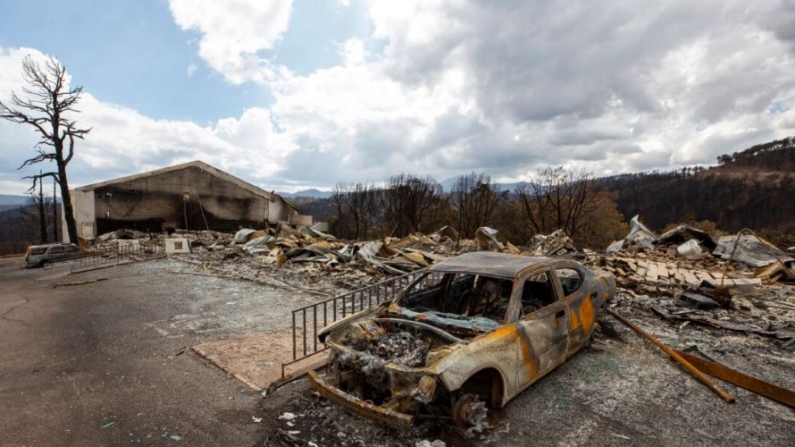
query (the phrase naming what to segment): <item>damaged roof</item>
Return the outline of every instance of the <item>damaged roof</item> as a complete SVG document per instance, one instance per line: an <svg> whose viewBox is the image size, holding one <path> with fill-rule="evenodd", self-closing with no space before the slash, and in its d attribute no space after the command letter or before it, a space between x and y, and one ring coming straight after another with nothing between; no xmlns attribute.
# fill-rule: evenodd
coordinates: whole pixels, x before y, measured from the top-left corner
<svg viewBox="0 0 795 447"><path fill-rule="evenodd" d="M285 199L276 193L267 191L199 160L175 165L150 171L105 181L82 186L74 188L79 191L91 191L103 187L125 183L149 177L161 175L188 168L198 168L221 180L231 183L256 195L271 201L280 200L293 209L297 209L295 205Z"/></svg>
<svg viewBox="0 0 795 447"><path fill-rule="evenodd" d="M436 264L429 269L434 272L457 273L472 273L495 277L510 279L515 277L519 273L527 268L550 260L552 258L544 257L531 257L495 252L470 252Z"/></svg>

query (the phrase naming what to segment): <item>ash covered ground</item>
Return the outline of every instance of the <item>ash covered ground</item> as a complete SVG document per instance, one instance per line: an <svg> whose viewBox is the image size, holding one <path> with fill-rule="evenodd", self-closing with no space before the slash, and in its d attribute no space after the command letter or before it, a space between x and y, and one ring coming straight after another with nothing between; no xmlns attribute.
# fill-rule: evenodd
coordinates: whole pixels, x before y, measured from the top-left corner
<svg viewBox="0 0 795 447"><path fill-rule="evenodd" d="M262 400L262 416L269 421L265 445L370 446L403 446L440 440L447 445L542 446L713 446L789 446L795 437L795 410L724 382L718 382L738 399L734 405L726 403L658 349L601 312L600 323L592 344L508 404L501 412L502 420L496 428L484 434L471 436L454 427L450 421L423 421L411 430L398 430L351 415L315 394L304 380L293 383ZM658 317L621 305L620 310L674 346L681 348L695 344L704 352L730 366L791 389L795 389L795 378L792 374L795 358L791 349L782 348L783 343L755 336L740 337L710 328L684 328L680 334L676 325L661 324Z"/></svg>
<svg viewBox="0 0 795 447"><path fill-rule="evenodd" d="M718 380L738 401L728 405L659 350L602 312L592 344L508 404L497 428L471 438L444 420L427 420L408 430L397 430L350 415L311 392L305 379L296 381L265 397L189 351L190 346L258 331L288 328L290 310L326 298L315 291L340 291L371 279L352 270L341 277L298 264L256 269L240 259L222 265L223 274L192 256L187 261L159 260L72 275L63 267L24 271L8 259L2 266L1 334L7 345L0 357L0 403L4 441L11 445L174 445L176 435L187 445L346 446L448 445L631 446L790 446L795 438L795 410ZM674 348L697 347L703 353L731 367L785 387L795 390L795 346L786 340L758 333L714 327L685 319L664 319L654 308L732 322L769 332L792 326L795 316L795 292L790 285L746 289L733 297L729 308L702 310L676 308L674 295L647 290L621 293L613 301L616 309ZM106 281L53 289L54 285L102 279ZM47 408L46 423L41 424L41 408ZM304 281L312 269L312 283Z"/></svg>

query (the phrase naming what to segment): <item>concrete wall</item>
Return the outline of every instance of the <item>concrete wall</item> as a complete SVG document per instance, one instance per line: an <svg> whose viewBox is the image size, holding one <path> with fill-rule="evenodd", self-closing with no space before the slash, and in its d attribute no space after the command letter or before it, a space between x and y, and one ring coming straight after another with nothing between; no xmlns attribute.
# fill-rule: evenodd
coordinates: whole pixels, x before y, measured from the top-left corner
<svg viewBox="0 0 795 447"><path fill-rule="evenodd" d="M95 216L94 195L93 191L82 191L78 189L74 189L70 191L77 228L78 236L88 239L96 236L96 223ZM65 214L63 211L63 204L61 204L61 216L62 242L77 242L75 241L70 241L65 218Z"/></svg>
<svg viewBox="0 0 795 447"><path fill-rule="evenodd" d="M272 201L270 202L269 217L269 222L287 222L289 218L292 211L287 205L284 200L279 197L274 196Z"/></svg>
<svg viewBox="0 0 795 447"><path fill-rule="evenodd" d="M237 230L240 226L260 228L265 225L270 205L268 200L234 183L223 180L198 167L190 167L157 175L143 177L126 182L99 187L93 191L94 207L98 234L124 227L148 231L159 231L172 228L205 229L205 221L211 229L223 231ZM277 221L271 217L270 222ZM272 208L270 214L275 215Z"/></svg>

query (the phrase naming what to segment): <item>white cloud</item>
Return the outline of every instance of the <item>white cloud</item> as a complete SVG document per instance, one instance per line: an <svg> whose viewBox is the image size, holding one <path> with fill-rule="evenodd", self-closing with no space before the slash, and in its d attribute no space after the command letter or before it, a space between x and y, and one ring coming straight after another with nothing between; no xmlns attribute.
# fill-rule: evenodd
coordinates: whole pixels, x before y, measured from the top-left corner
<svg viewBox="0 0 795 447"><path fill-rule="evenodd" d="M86 91L77 106L81 113L72 116L81 128L93 128L85 140L77 142L76 154L69 166L70 185L76 186L198 159L263 186L276 186L269 182L288 153L294 149L292 142L274 129L270 112L262 108L251 108L243 111L240 117L222 119L208 126L201 126L189 121L178 121L149 118L132 109L100 101ZM37 140L36 133L28 126L0 121L0 131L4 135L0 152L0 193L20 194L29 186L19 178L37 172L40 168L47 169L47 165L41 164L15 172L16 167L35 154L33 147ZM0 99L5 101L13 90L20 93L23 83L21 76L21 62L27 53L40 60L46 58L42 53L31 49L0 49Z"/></svg>
<svg viewBox="0 0 795 447"><path fill-rule="evenodd" d="M573 4L569 2L480 2L453 0L432 2L371 0L368 5L375 38L386 43L382 54L360 56L368 42L354 39L343 45L344 65L287 80L271 109L285 131L295 136L299 149L288 157L285 175L296 180L316 162L331 168L313 174L327 183L336 180L369 180L404 171L434 174L438 179L471 170L484 170L501 178L522 178L543 164L564 164L604 174L714 162L717 155L791 134L795 92L793 35L783 24L778 2L762 2L752 9L746 3L718 1L624 2ZM773 104L783 104L784 112L770 113Z"/></svg>
<svg viewBox="0 0 795 447"><path fill-rule="evenodd" d="M87 94L81 102L82 111L81 124L94 127L91 134L81 145L80 152L75 168L87 177L96 177L99 172L120 173L135 173L183 162L199 159L219 168L240 176L254 183L265 184L283 162L284 157L293 149L292 143L273 130L269 111L261 108L246 109L239 118L224 118L206 127L187 121L155 120L130 109L102 102ZM109 174L103 177L114 177Z"/></svg>
<svg viewBox="0 0 795 447"><path fill-rule="evenodd" d="M234 84L250 81L263 83L279 75L280 68L274 66L268 59L261 56L260 51L271 49L287 29L289 24L292 0L274 0L262 1L240 0L169 0L171 12L175 21L182 29L198 31L201 35L199 43L199 55L215 70L222 74L226 80Z"/></svg>
<svg viewBox="0 0 795 447"><path fill-rule="evenodd" d="M374 34L352 37L337 46L343 62L298 77L265 56L277 47L289 24L291 3L195 2L172 0L171 9L177 25L200 32L199 56L232 83L256 82L271 90L273 102L205 126L183 121L156 120L86 95L81 123L96 128L82 146L77 178L97 180L198 157L249 180L282 188L330 185L337 181L379 181L400 171L434 176L439 180L473 170L486 172L499 179L527 179L540 166L561 164L605 174L715 162L715 156L793 134L795 119L795 35L788 26L795 11L774 1L757 2L752 9L739 0L667 1L555 2L393 1L371 0L366 5ZM0 90L13 83L17 61L0 56ZM5 138L29 142L29 136L0 123ZM5 151L0 158L11 165L11 152ZM16 146L28 151L34 141Z"/></svg>
<svg viewBox="0 0 795 447"><path fill-rule="evenodd" d="M369 55L362 40L357 38L353 38L345 41L340 47L340 53L342 56L344 65L348 66L353 65L360 65L365 62Z"/></svg>
<svg viewBox="0 0 795 447"><path fill-rule="evenodd" d="M194 64L192 63L188 65L187 70L187 75L188 77L192 77L198 67Z"/></svg>

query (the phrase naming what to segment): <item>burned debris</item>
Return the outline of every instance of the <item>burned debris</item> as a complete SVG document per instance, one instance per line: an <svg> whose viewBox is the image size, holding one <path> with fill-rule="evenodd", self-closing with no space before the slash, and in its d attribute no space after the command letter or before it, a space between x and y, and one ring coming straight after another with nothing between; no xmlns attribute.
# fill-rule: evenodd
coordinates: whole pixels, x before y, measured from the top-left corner
<svg viewBox="0 0 795 447"><path fill-rule="evenodd" d="M494 229L480 228L473 239L462 239L448 226L433 233L366 241L341 241L326 232L310 228L294 229L286 225L264 230L242 230L234 234L203 232L177 234L191 240L192 253L179 259L209 273L329 296L409 272L420 272L395 302L382 304L326 328L318 341L331 349L325 373L310 372L310 382L320 395L353 413L394 425L425 420L447 421L471 434L494 426L493 411L509 402L525 385L539 379L588 344L594 329L605 332L596 316L608 290L616 310L647 327L661 342L679 352L695 345L712 354L737 349L749 356L746 345L767 343L769 356L776 359L776 349L793 347L795 307L791 300L792 257L750 233L716 237L684 224L657 236L635 218L630 235L606 254L578 249L563 231L536 236L523 248L500 239ZM493 272L496 267L533 260L532 256L556 256L548 260L563 263L540 274L517 277ZM601 284L592 270L606 270L614 279ZM507 347L522 345L527 357L506 354ZM475 269L463 261L468 256L480 256L481 267ZM517 373L504 373L495 365L511 365ZM729 344L737 334L744 340L738 348ZM490 364L479 372L467 367ZM555 327L567 328L565 334L553 331Z"/></svg>
<svg viewBox="0 0 795 447"><path fill-rule="evenodd" d="M795 279L792 257L746 229L736 235L722 236L716 240L709 234L685 225L679 226L658 237L647 231L636 217L633 221L633 229L621 248L591 261L601 266L615 275L619 287L623 288L623 295L631 296L627 303L646 305L650 311L666 320L700 324L731 331L757 334L786 340L795 338L795 330L792 326L795 306L783 298L792 294L786 285ZM639 244L632 234L644 234L650 237Z"/></svg>

